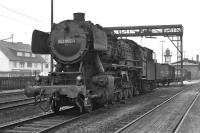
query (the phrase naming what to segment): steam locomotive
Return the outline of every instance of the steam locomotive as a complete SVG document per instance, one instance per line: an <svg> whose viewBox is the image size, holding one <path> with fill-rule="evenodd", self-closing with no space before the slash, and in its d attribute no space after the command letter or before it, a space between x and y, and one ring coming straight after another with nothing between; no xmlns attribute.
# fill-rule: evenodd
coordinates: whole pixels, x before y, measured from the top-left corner
<svg viewBox="0 0 200 133"><path fill-rule="evenodd" d="M156 64L153 58L153 50L141 46L132 40L124 39L118 39L113 32L105 29L99 25L95 25L90 21L85 21L85 13L74 13L74 20L65 20L53 26L51 33L46 33L38 30L34 30L32 36L32 52L36 54L50 54L56 62L55 70L49 74L48 79L41 84L33 86L28 86L25 90L25 94L29 97L46 97L50 106L54 112L58 112L61 106L74 106L81 112L87 111L88 112L101 105L107 104L111 104L117 101L123 101L135 95L141 94L152 90L156 88L156 80Z"/></svg>

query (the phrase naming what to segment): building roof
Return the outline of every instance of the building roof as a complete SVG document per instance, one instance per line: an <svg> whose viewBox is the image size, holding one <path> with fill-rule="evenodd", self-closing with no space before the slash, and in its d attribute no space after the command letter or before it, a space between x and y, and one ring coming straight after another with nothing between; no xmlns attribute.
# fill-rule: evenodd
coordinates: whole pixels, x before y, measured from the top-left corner
<svg viewBox="0 0 200 133"><path fill-rule="evenodd" d="M17 56L17 52L26 52L31 53L31 46L27 44L19 43L13 43L4 41L0 41L0 49L5 55L9 60L14 61L23 61L30 62L41 63L45 63L45 60L39 55L34 56L36 57L29 57L21 56Z"/></svg>
<svg viewBox="0 0 200 133"><path fill-rule="evenodd" d="M187 58L184 58L183 61L183 65L200 65L200 63L194 60L191 60ZM177 61L179 62L174 62L170 64L175 65L182 63L180 62L182 61Z"/></svg>

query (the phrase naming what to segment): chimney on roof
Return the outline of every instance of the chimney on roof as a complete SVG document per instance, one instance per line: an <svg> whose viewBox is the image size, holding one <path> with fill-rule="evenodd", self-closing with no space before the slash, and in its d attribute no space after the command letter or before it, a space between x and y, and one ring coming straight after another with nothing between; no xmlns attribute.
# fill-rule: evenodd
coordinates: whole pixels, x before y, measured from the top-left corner
<svg viewBox="0 0 200 133"><path fill-rule="evenodd" d="M17 44L23 44L23 42L17 42Z"/></svg>
<svg viewBox="0 0 200 133"><path fill-rule="evenodd" d="M199 55L196 55L196 59L198 65L199 63Z"/></svg>

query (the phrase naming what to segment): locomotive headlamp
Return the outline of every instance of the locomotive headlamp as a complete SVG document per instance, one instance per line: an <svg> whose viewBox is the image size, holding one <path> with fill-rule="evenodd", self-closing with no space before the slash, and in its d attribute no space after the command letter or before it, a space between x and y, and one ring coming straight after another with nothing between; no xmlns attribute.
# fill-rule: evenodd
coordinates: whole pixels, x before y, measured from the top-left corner
<svg viewBox="0 0 200 133"><path fill-rule="evenodd" d="M40 80L40 78L37 74L37 76L35 76L35 80L38 81Z"/></svg>
<svg viewBox="0 0 200 133"><path fill-rule="evenodd" d="M35 77L35 81L36 85L40 85L42 81L42 78L38 75L36 76Z"/></svg>
<svg viewBox="0 0 200 133"><path fill-rule="evenodd" d="M82 80L82 76L80 75L79 75L76 77L77 81L81 81Z"/></svg>
<svg viewBox="0 0 200 133"><path fill-rule="evenodd" d="M83 79L81 75L78 75L76 78L76 83L77 85L81 85L82 83L82 79Z"/></svg>

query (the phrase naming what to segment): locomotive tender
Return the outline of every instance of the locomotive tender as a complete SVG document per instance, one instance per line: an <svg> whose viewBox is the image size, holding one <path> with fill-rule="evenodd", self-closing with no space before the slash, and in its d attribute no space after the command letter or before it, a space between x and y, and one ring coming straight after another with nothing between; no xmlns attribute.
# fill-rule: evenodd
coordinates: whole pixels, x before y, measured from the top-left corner
<svg viewBox="0 0 200 133"><path fill-rule="evenodd" d="M130 97L153 90L156 86L156 75L157 77L156 64L153 58L153 50L141 46L132 40L124 39L118 39L113 32L105 29L99 25L95 25L89 21L85 21L85 13L74 13L74 20L65 20L53 26L51 33L46 33L41 31L35 30L32 36L32 52L36 54L51 54L56 63L55 70L49 74L48 79L44 84L32 86L28 86L25 90L25 94L29 97L47 97L53 111L58 112L61 106L72 105L78 108L80 112L86 111L90 112L97 106L118 101L123 101Z"/></svg>

